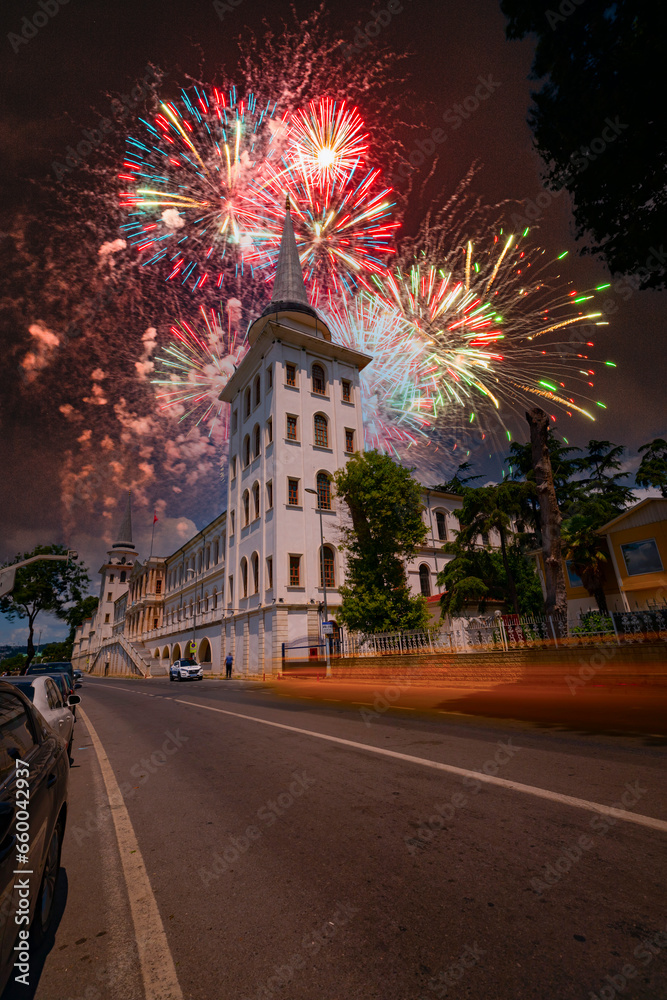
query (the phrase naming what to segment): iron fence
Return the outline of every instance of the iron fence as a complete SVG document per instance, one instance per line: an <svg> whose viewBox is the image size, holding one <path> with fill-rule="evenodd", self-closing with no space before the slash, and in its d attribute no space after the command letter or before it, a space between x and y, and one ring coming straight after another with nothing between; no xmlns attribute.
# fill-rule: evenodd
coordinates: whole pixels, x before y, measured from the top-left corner
<svg viewBox="0 0 667 1000"><path fill-rule="evenodd" d="M667 642L667 606L650 610L614 612L604 615L596 611L583 612L575 618L551 616L485 615L454 619L449 625L420 631L349 635L342 632L328 640L331 657L369 657L440 652L463 653L503 651L530 648L559 648L613 644L617 645L641 642ZM318 639L304 641L305 637L283 645L283 657L291 659L324 657L324 643Z"/></svg>

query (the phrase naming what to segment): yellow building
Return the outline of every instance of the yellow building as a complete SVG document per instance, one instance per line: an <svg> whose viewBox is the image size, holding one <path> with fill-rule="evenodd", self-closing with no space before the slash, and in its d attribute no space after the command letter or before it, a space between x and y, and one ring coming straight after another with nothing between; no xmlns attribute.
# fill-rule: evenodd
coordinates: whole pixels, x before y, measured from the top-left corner
<svg viewBox="0 0 667 1000"><path fill-rule="evenodd" d="M667 604L667 499L659 497L646 499L600 528L598 533L605 537L624 610L642 610Z"/></svg>

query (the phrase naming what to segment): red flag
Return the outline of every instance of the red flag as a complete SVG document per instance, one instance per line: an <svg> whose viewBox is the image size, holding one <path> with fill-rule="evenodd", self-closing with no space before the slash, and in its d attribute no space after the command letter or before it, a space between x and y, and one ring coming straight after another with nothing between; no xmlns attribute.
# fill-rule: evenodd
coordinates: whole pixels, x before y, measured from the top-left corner
<svg viewBox="0 0 667 1000"><path fill-rule="evenodd" d="M154 524L159 521L158 520L157 514L158 513L154 512L154 517L153 524Z"/></svg>

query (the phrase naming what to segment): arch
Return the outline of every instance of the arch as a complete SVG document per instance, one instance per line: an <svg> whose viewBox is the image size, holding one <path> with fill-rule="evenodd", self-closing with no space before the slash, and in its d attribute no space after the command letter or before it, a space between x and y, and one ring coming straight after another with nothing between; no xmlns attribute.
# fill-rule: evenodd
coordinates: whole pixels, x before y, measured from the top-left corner
<svg viewBox="0 0 667 1000"><path fill-rule="evenodd" d="M125 570L122 570L120 574L120 580L121 584L126 582L126 577L127 575Z"/></svg>
<svg viewBox="0 0 667 1000"><path fill-rule="evenodd" d="M248 593L248 565L247 560L244 556L240 564L242 583L242 597L247 599Z"/></svg>
<svg viewBox="0 0 667 1000"><path fill-rule="evenodd" d="M319 395L326 395L327 385L326 374L323 366L319 363L313 363L311 370L311 383L313 392Z"/></svg>
<svg viewBox="0 0 667 1000"><path fill-rule="evenodd" d="M318 509L327 510L332 510L331 489L331 475L325 471L319 471L316 478L317 498Z"/></svg>
<svg viewBox="0 0 667 1000"><path fill-rule="evenodd" d="M260 516L260 486L258 481L255 481L252 488L253 504L253 519L258 519Z"/></svg>
<svg viewBox="0 0 667 1000"><path fill-rule="evenodd" d="M246 489L243 494L242 500L243 512L243 525L244 527L248 525L250 520L250 498L249 491Z"/></svg>
<svg viewBox="0 0 667 1000"><path fill-rule="evenodd" d="M421 564L419 568L419 573L421 593L424 597L431 597L431 572L430 567L426 564Z"/></svg>
<svg viewBox="0 0 667 1000"><path fill-rule="evenodd" d="M323 548L320 548L319 557L319 565L320 587L335 588L335 553L334 549L331 545L325 544Z"/></svg>
<svg viewBox="0 0 667 1000"><path fill-rule="evenodd" d="M211 643L207 637L205 637L198 643L198 663L211 663L212 657Z"/></svg>
<svg viewBox="0 0 667 1000"><path fill-rule="evenodd" d="M317 413L314 417L314 446L328 448L329 446L329 430L327 417L321 413Z"/></svg>
<svg viewBox="0 0 667 1000"><path fill-rule="evenodd" d="M254 406L257 407L261 400L261 379L259 373L254 380Z"/></svg>
<svg viewBox="0 0 667 1000"><path fill-rule="evenodd" d="M176 660L181 658L181 647L179 643L175 643L173 647L172 654L172 662Z"/></svg>
<svg viewBox="0 0 667 1000"><path fill-rule="evenodd" d="M251 557L252 575L253 593L256 594L259 592L259 556L257 552L254 552Z"/></svg>
<svg viewBox="0 0 667 1000"><path fill-rule="evenodd" d="M261 434L260 425L256 424L253 429L253 460L260 456L261 449Z"/></svg>
<svg viewBox="0 0 667 1000"><path fill-rule="evenodd" d="M154 659L158 659L160 658L160 654L159 649L160 648L156 647L153 652L153 657Z"/></svg>
<svg viewBox="0 0 667 1000"><path fill-rule="evenodd" d="M249 435L245 435L243 443L243 467L246 468L250 463L250 439Z"/></svg>
<svg viewBox="0 0 667 1000"><path fill-rule="evenodd" d="M170 648L167 644L163 649L162 654L162 659L169 659L170 653Z"/></svg>
<svg viewBox="0 0 667 1000"><path fill-rule="evenodd" d="M251 410L251 390L249 386L245 389L244 398L244 416L245 418L249 417Z"/></svg>

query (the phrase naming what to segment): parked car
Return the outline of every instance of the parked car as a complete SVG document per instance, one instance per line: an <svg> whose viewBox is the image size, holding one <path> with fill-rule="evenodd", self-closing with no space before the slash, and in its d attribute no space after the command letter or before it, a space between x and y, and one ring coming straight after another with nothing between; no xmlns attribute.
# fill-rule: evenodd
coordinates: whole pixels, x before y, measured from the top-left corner
<svg viewBox="0 0 667 1000"><path fill-rule="evenodd" d="M25 675L63 672L69 676L71 691L74 692L75 683L74 678L74 669L71 661L59 661L61 662L41 663L31 663L26 671Z"/></svg>
<svg viewBox="0 0 667 1000"><path fill-rule="evenodd" d="M70 688L69 679L67 674L63 672L38 675L39 676L50 677L58 686L62 694L65 706L69 704L68 698L74 693ZM76 717L76 706L80 701L80 697L77 695L77 701L71 703L70 710L74 717ZM29 675L24 675L22 679L26 679Z"/></svg>
<svg viewBox="0 0 667 1000"><path fill-rule="evenodd" d="M203 671L201 665L196 663L195 659L179 659L170 665L169 675L170 681L197 680L203 679Z"/></svg>
<svg viewBox="0 0 667 1000"><path fill-rule="evenodd" d="M71 752L75 719L70 707L80 702L80 696L67 693L64 697L57 678L59 674L53 677L41 676L31 677L27 676L11 678L7 681L22 692L33 704L52 729L65 740L70 760L72 756Z"/></svg>
<svg viewBox="0 0 667 1000"><path fill-rule="evenodd" d="M75 687L81 686L83 678L83 672L79 669L74 669L74 673Z"/></svg>
<svg viewBox="0 0 667 1000"><path fill-rule="evenodd" d="M13 968L15 962L21 963L21 949L15 950L16 944L25 946L30 929L32 942L38 945L46 936L53 920L55 892L66 820L69 770L65 741L53 731L41 714L16 685L1 681L0 686L0 993L11 977L27 970ZM21 866L17 860L28 842L26 875L16 875ZM26 841L23 810L30 814L30 842ZM20 889L19 880L30 884ZM25 796L29 784L29 799Z"/></svg>

